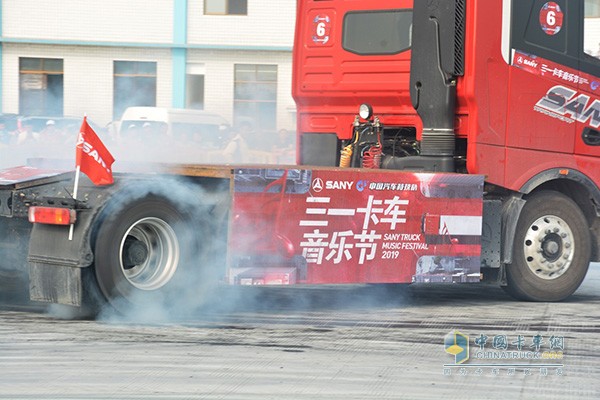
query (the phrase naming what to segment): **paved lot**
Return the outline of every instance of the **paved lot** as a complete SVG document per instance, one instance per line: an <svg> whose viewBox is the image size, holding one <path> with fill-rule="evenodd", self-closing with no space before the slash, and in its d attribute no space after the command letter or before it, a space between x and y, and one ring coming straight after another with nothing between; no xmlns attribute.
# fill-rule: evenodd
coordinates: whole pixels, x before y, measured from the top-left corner
<svg viewBox="0 0 600 400"><path fill-rule="evenodd" d="M8 309L0 310L0 398L13 399L85 398L90 399L283 399L599 399L600 392L600 265L594 264L579 292L566 302L552 304L514 302L498 288L480 285L452 286L370 287L240 290L223 292L220 309L192 314L174 312L142 316L144 323L109 318L101 321L75 321L60 319L60 310L53 308L45 313ZM492 338L506 335L509 351L516 351L519 334L524 338L523 352L529 351L536 334L542 337L540 352L562 350L565 358L557 360L482 360L476 358L477 346L474 341L482 335L489 337L484 349L493 351ZM454 357L444 351L444 337L455 328L470 337L471 359L462 365L454 366ZM510 366L478 367L473 365L495 362L518 364ZM236 297L230 306L222 306L224 299Z"/></svg>

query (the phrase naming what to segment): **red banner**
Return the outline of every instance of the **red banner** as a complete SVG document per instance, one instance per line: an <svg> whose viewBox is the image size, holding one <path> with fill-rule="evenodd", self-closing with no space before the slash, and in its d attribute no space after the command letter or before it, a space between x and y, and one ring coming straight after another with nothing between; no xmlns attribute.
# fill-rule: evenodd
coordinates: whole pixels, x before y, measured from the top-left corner
<svg viewBox="0 0 600 400"><path fill-rule="evenodd" d="M85 173L95 185L106 185L114 183L111 166L115 160L97 135L87 122L86 117L84 117L80 130L77 142L76 151L76 166L80 167L81 172Z"/></svg>
<svg viewBox="0 0 600 400"><path fill-rule="evenodd" d="M231 229L229 235L229 283L241 285L363 283L460 282L478 282L480 278L483 193L483 177L478 175L412 173L399 171L334 169L327 170L281 169L240 169L235 170Z"/></svg>

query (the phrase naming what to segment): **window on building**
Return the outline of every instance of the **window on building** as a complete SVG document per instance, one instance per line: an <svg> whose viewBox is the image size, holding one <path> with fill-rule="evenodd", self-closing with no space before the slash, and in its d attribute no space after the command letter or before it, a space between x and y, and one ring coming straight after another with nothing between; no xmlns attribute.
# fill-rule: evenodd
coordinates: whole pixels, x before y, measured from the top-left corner
<svg viewBox="0 0 600 400"><path fill-rule="evenodd" d="M584 36L584 49L587 54L600 59L600 3L596 0L586 0L585 3Z"/></svg>
<svg viewBox="0 0 600 400"><path fill-rule="evenodd" d="M114 61L113 110L113 119L118 120L127 107L136 106L156 106L157 70L157 62L123 61Z"/></svg>
<svg viewBox="0 0 600 400"><path fill-rule="evenodd" d="M197 109L204 109L204 86L205 68L204 64L187 64L186 85L186 108Z"/></svg>
<svg viewBox="0 0 600 400"><path fill-rule="evenodd" d="M275 130L276 126L277 77L277 65L236 64L234 74L234 124L241 126L245 124L250 124L252 129L259 129L263 131Z"/></svg>
<svg viewBox="0 0 600 400"><path fill-rule="evenodd" d="M205 0L205 9L204 11L206 15L247 15L247 0Z"/></svg>
<svg viewBox="0 0 600 400"><path fill-rule="evenodd" d="M63 116L63 59L29 58L19 58L19 114L26 115Z"/></svg>

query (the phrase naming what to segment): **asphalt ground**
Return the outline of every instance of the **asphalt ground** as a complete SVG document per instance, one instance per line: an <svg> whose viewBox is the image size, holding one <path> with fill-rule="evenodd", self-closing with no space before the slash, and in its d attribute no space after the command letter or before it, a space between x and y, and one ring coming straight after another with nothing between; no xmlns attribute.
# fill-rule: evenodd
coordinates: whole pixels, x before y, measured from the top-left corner
<svg viewBox="0 0 600 400"><path fill-rule="evenodd" d="M146 315L119 317L104 314L100 320L68 320L62 308L1 306L0 313L0 399L424 399L600 399L600 264L593 264L583 285L569 300L558 303L515 302L499 288L480 284L391 286L352 286L309 288L228 288L221 294L220 307L198 310L168 310L152 317L152 307ZM453 354L446 352L445 337L456 330L469 337L469 359L460 365ZM558 358L535 358L535 354Z"/></svg>

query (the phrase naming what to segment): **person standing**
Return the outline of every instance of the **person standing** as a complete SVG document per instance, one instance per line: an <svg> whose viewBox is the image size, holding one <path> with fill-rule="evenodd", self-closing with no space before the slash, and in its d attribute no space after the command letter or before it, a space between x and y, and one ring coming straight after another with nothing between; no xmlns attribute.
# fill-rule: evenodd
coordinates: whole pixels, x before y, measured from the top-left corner
<svg viewBox="0 0 600 400"><path fill-rule="evenodd" d="M249 150L247 142L246 143L245 133L236 129L232 129L231 137L229 141L223 151L225 162L230 163L242 163L248 161L248 152Z"/></svg>
<svg viewBox="0 0 600 400"><path fill-rule="evenodd" d="M21 122L19 126L17 134L16 143L18 145L24 144L32 142L36 139L38 135L34 133L32 124L29 122Z"/></svg>

